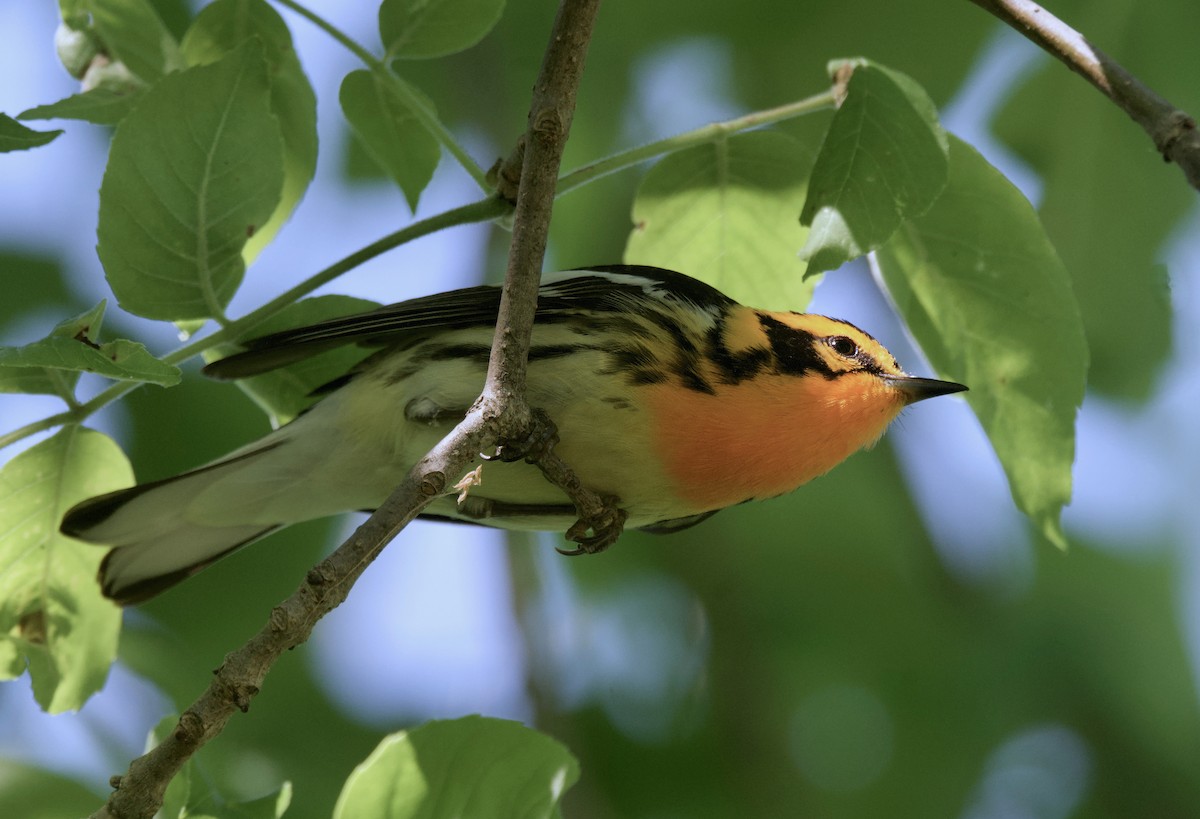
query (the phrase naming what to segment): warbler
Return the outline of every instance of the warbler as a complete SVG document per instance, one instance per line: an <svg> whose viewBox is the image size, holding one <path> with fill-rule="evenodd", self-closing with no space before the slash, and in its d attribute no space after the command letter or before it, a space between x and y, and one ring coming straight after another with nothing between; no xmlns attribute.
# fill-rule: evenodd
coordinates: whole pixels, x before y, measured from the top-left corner
<svg viewBox="0 0 1200 819"><path fill-rule="evenodd" d="M848 322L813 314L765 311L742 306L713 287L677 272L646 266L607 265L549 276L540 288L529 358L528 400L558 425L557 451L589 489L616 499L628 527L662 533L686 528L729 506L788 493L876 440L905 406L923 399L968 389L962 384L908 376L878 340ZM459 421L481 392L499 307L499 287L478 286L412 300L247 341L245 351L207 365L206 375L237 379L282 367L344 344L378 349L324 389L322 398L300 417L241 449L190 472L85 500L66 513L61 529L67 535L112 547L99 568L103 593L123 605L147 599L247 543L292 523L350 510L372 509L382 502L412 466ZM512 529L565 531L577 518L570 500L529 463L491 461L483 466L482 481L460 500L452 493L438 498L426 509L429 516Z"/></svg>

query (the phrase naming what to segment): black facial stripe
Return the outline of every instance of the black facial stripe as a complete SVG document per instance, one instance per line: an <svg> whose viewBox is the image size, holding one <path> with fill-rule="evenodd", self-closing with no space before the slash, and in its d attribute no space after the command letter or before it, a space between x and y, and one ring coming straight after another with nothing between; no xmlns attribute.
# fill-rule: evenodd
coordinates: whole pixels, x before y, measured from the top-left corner
<svg viewBox="0 0 1200 819"><path fill-rule="evenodd" d="M734 353L728 348L722 335L722 324L717 324L709 330L706 338L709 359L718 367L723 383L736 384L753 377L771 362L773 352L765 347L752 348Z"/></svg>
<svg viewBox="0 0 1200 819"><path fill-rule="evenodd" d="M759 313L760 323L767 335L769 344L775 359L776 370L783 374L799 376L809 372L816 372L827 378L835 377L835 373L816 349L817 338L809 332L791 327L768 315Z"/></svg>

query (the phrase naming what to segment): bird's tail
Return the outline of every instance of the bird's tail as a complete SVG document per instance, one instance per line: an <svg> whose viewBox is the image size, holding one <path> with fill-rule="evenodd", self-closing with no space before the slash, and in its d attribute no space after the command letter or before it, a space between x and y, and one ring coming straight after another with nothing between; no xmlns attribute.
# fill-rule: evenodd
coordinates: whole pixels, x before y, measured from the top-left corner
<svg viewBox="0 0 1200 819"><path fill-rule="evenodd" d="M285 472L272 463L272 452L288 443L270 435L262 441L211 464L164 480L143 484L85 500L67 511L60 528L65 535L113 547L102 561L99 573L103 594L124 606L145 600L206 567L219 558L293 520L271 520L270 494L276 494L290 482Z"/></svg>

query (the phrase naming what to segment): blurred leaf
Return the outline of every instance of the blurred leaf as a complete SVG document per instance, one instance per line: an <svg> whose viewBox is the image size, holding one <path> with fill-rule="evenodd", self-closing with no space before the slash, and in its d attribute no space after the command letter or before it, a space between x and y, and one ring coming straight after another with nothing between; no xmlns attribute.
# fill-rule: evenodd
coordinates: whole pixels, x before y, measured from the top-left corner
<svg viewBox="0 0 1200 819"><path fill-rule="evenodd" d="M2 762L3 774L0 778L0 815L25 819L74 819L92 814L101 800L93 793L71 779L6 758Z"/></svg>
<svg viewBox="0 0 1200 819"><path fill-rule="evenodd" d="M168 76L150 90L117 128L100 193L98 252L110 283L123 308L146 317L171 320L210 317L222 311L241 281L245 267L241 252L248 239L266 222L278 204L283 175L279 124L269 110L269 85L260 47L252 40L213 65L194 67Z"/></svg>
<svg viewBox="0 0 1200 819"><path fill-rule="evenodd" d="M77 709L102 686L116 653L121 611L101 595L95 576L105 550L61 536L57 530L64 512L80 500L133 484L132 472L122 452L108 437L87 428L67 426L54 436L12 458L0 472L0 577L0 679L19 677L28 663L35 697L42 708L51 713Z"/></svg>
<svg viewBox="0 0 1200 819"><path fill-rule="evenodd" d="M811 157L804 145L781 133L763 131L737 136L670 154L657 163L644 177L633 206L634 228L629 237L624 257L626 263L655 265L687 273L710 284L736 299L760 308L801 310L808 304L816 281L804 281L805 264L795 254L808 232L795 222L795 208L803 198Z"/></svg>
<svg viewBox="0 0 1200 819"><path fill-rule="evenodd" d="M478 815L502 816L517 819L551 816L562 794L579 778L578 762L559 742L513 721L472 716L454 720L434 720L414 730L389 735L348 778L334 811L335 819L370 817L393 819L438 819Z"/></svg>
<svg viewBox="0 0 1200 819"><path fill-rule="evenodd" d="M396 94L391 83L381 80L368 70L353 71L345 77L340 88L339 99L344 113L366 151L387 173L403 191L411 209L415 211L420 194L432 177L440 158L440 146L436 139L421 123L410 109ZM409 88L432 110L434 105L415 88Z"/></svg>
<svg viewBox="0 0 1200 819"><path fill-rule="evenodd" d="M284 177L281 198L273 214L245 245L242 254L247 266L276 234L301 200L315 172L318 150L316 126L316 98L294 49L289 29L276 11L263 0L218 0L203 8L187 32L182 45L183 54L190 66L206 65L220 60L250 38L255 36L262 43L268 68L271 110L278 121L283 141L283 159Z"/></svg>
<svg viewBox="0 0 1200 819"><path fill-rule="evenodd" d="M97 87L83 93L73 95L53 103L34 107L21 113L18 118L26 120L61 119L80 120L103 125L115 125L129 113L137 102L142 92L139 88L125 90L103 87Z"/></svg>
<svg viewBox="0 0 1200 819"><path fill-rule="evenodd" d="M279 819L288 808L292 795L292 785L285 781L277 791L257 799L244 802L227 803L213 787L209 777L198 773L195 757L188 759L168 784L158 816L185 819ZM179 714L173 714L161 719L148 735L145 747L146 752L157 746L174 731L179 720Z"/></svg>
<svg viewBox="0 0 1200 819"><path fill-rule="evenodd" d="M0 327L17 323L24 324L30 317L42 314L61 314L64 310L74 307L72 293L52 247L36 248L28 245L23 248L0 248L0 266L6 282L19 282L19 286L8 288L0 302Z"/></svg>
<svg viewBox="0 0 1200 819"><path fill-rule="evenodd" d="M64 132L60 130L41 132L28 128L6 114L0 113L0 152L10 152L30 149L47 144Z"/></svg>
<svg viewBox="0 0 1200 819"><path fill-rule="evenodd" d="M381 37L389 60L397 58L418 59L437 57L465 50L476 44L496 25L504 9L504 0L383 0L379 10L379 25Z"/></svg>
<svg viewBox="0 0 1200 819"><path fill-rule="evenodd" d="M966 397L981 422L1005 470L1017 505L1034 520L1043 535L1061 547L1066 547L1059 520L1061 509L1070 499L1076 412L1083 399L1088 355L1082 325L1068 275L1027 200L971 147L952 137L950 181L944 193L926 215L913 219L878 252L879 268L902 317L937 370L970 386Z"/></svg>
<svg viewBox="0 0 1200 819"><path fill-rule="evenodd" d="M107 52L126 66L131 73L149 85L155 83L165 74L182 66L178 45L151 4L146 0L87 0L86 9L90 12L94 29L99 35Z"/></svg>
<svg viewBox="0 0 1200 819"><path fill-rule="evenodd" d="M1141 401L1150 396L1170 356L1174 321L1167 272L1162 263L1172 236L1195 225L1195 193L1185 183L1177 167L1164 163L1143 131L1115 106L1056 62L1050 61L1031 73L996 118L995 131L1033 166L1045 185L1038 211L1074 282L1092 357L1088 386L1110 396ZM1200 88L1180 71L1178 58L1192 48L1192 34L1200 28L1200 4L1171 0L1148 15L1128 0L1101 0L1055 9L1105 51L1128 66L1142 80L1183 109L1195 112L1200 105ZM1130 343L1129 327L1137 327L1137 343Z"/></svg>
<svg viewBox="0 0 1200 819"><path fill-rule="evenodd" d="M168 817L172 819L182 819L189 815L188 810L192 797L192 781L195 774L194 757L188 759L168 783L164 792L162 805L156 816ZM175 713L163 717L149 732L142 753L147 753L164 741L175 729L179 721L179 714ZM203 797L211 802L212 794L204 788Z"/></svg>
<svg viewBox="0 0 1200 819"><path fill-rule="evenodd" d="M370 351L349 344L282 368L238 381L238 385L271 417L276 427L289 421L317 400L311 392L343 375ZM286 308L253 330L255 337L317 322L329 318L370 310L380 306L377 302L338 295L329 295L302 300Z"/></svg>
<svg viewBox="0 0 1200 819"><path fill-rule="evenodd" d="M936 108L923 89L904 74L860 60L849 80L846 98L835 114L818 155L800 221L811 228L800 256L808 260L810 274L831 270L878 247L892 235L903 219L921 214L934 202L947 182L947 135L938 122Z"/></svg>

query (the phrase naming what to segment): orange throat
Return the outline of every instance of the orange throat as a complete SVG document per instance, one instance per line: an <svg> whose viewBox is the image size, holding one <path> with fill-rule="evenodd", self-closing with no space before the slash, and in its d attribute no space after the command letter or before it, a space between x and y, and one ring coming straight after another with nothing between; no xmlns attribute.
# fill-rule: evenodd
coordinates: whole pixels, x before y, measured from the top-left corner
<svg viewBox="0 0 1200 819"><path fill-rule="evenodd" d="M700 512L786 493L829 470L861 448L873 444L905 405L900 395L871 374L858 372L831 379L815 376L761 375L736 385L720 385L715 395L683 390L677 385L646 386L655 427L654 442L660 462L664 465L674 495Z"/></svg>

